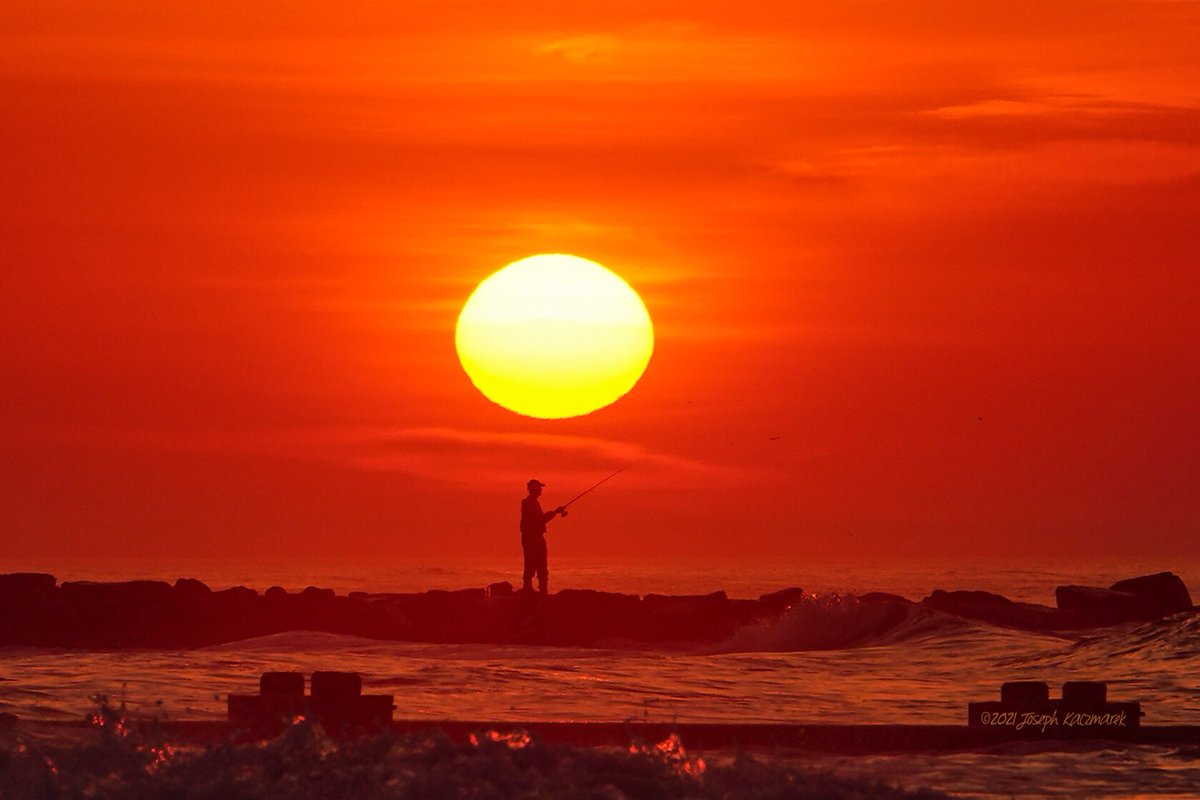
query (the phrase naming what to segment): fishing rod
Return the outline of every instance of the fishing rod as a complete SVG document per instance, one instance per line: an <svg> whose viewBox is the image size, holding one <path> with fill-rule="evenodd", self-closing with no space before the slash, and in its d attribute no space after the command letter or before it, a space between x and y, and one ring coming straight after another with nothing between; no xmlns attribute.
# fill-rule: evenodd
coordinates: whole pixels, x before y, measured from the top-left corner
<svg viewBox="0 0 1200 800"><path fill-rule="evenodd" d="M565 509L570 505L591 492L612 478L630 468L637 461L634 461L622 467L601 480L572 499L560 507L564 516L566 515Z"/></svg>

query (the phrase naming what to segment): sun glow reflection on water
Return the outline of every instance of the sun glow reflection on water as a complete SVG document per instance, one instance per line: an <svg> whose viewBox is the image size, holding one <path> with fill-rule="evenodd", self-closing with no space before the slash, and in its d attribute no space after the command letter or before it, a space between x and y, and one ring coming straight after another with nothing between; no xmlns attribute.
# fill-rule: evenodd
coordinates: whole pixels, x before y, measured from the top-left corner
<svg viewBox="0 0 1200 800"><path fill-rule="evenodd" d="M0 710L31 718L81 719L96 693L127 703L133 714L185 719L222 719L228 694L254 692L260 672L272 670L348 670L363 673L365 692L394 694L399 718L427 719L656 721L958 724L964 721L967 701L993 697L1005 679L1107 680L1111 697L1142 700L1147 724L1196 724L1200 719L1200 697L1193 680L1200 649L1200 618L1193 616L1072 636L1027 633L937 617L923 618L902 637L843 650L788 652L785 619L775 631L743 632L733 653L716 646L687 651L590 649L384 642L317 632L295 632L187 651L53 651L22 648L0 649ZM698 594L724 588L732 597L749 597L795 584L818 594L884 590L919 599L935 587L991 590L1021 600L1052 604L1055 584L1107 585L1118 578L1172 568L1194 585L1194 564L1106 564L1054 570L1038 566L969 564L856 565L672 565L563 561L551 576L556 586ZM1197 755L1161 748L1127 748L1111 752L959 754L851 759L804 757L817 765L975 796L1077 796L1081 786L1106 797L1166 796L1198 778ZM51 568L62 579L166 579L195 574L216 588L239 584L299 589L311 584L347 590L396 591L470 587L513 578L511 564L481 563L432 569L422 564L393 564L365 570L355 565L310 568L148 563L125 563ZM753 645L783 641L783 649L772 652Z"/></svg>

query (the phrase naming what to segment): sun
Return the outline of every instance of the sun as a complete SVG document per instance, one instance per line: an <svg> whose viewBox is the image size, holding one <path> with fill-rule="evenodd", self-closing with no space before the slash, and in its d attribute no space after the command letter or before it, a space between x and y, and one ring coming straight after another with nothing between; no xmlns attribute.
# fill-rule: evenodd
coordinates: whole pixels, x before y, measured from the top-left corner
<svg viewBox="0 0 1200 800"><path fill-rule="evenodd" d="M631 390L646 369L653 350L653 327L645 305L637 293L619 276L594 261L567 254L539 254L515 261L482 281L465 303L457 322L456 347L462 366L475 386L492 402L519 414L544 419L559 419L584 415L611 404Z"/></svg>

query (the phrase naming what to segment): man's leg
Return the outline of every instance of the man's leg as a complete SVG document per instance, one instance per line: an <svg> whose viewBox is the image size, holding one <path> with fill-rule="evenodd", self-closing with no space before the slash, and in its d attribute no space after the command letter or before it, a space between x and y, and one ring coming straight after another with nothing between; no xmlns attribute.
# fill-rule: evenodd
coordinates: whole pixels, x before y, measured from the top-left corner
<svg viewBox="0 0 1200 800"><path fill-rule="evenodd" d="M530 546L523 547L524 553L523 590L528 591L532 591L532 579L536 570L536 564Z"/></svg>
<svg viewBox="0 0 1200 800"><path fill-rule="evenodd" d="M547 548L544 544L539 548L537 568L537 574L539 586L539 592L544 594L548 592L548 555Z"/></svg>

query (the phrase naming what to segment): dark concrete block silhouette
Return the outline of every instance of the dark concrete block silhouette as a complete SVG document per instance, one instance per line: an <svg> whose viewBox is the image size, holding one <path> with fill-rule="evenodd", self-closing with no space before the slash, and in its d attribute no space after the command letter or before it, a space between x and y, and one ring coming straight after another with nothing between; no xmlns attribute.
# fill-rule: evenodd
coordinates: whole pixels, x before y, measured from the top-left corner
<svg viewBox="0 0 1200 800"><path fill-rule="evenodd" d="M311 683L312 689L309 707L313 715L331 735L344 735L359 731L376 731L385 728L391 722L394 705L392 695L362 696L362 683L360 674L347 672L319 671L313 673Z"/></svg>
<svg viewBox="0 0 1200 800"><path fill-rule="evenodd" d="M1005 738L1015 739L1066 738L1084 739L1101 738L1130 738L1137 735L1142 714L1140 702L1110 702L1107 698L1107 688L1104 683L1087 681L1066 682L1061 699L1050 699L1047 683L1039 681L1007 682L1001 687L1001 700L968 703L968 726L974 728L986 728Z"/></svg>
<svg viewBox="0 0 1200 800"><path fill-rule="evenodd" d="M260 695L278 695L303 697L305 688L305 677L303 673L297 672L265 672L260 679Z"/></svg>
<svg viewBox="0 0 1200 800"><path fill-rule="evenodd" d="M312 694L313 698L340 700L354 699L361 696L362 690L361 678L357 673L328 671L319 671L312 674Z"/></svg>
<svg viewBox="0 0 1200 800"><path fill-rule="evenodd" d="M260 679L260 690L256 708L253 713L257 715L253 724L271 727L288 724L307 713L307 706L304 694L305 679L303 673L293 672L267 672Z"/></svg>
<svg viewBox="0 0 1200 800"><path fill-rule="evenodd" d="M303 694L304 678L303 673L287 672L264 673L260 679L260 693L256 695L231 694L228 699L228 717L230 722L256 737L272 737L291 724L309 718L319 723L332 736L349 736L386 730L393 719L394 704L392 695L361 695L361 677L357 673L318 671L312 675L312 695L307 697Z"/></svg>
<svg viewBox="0 0 1200 800"><path fill-rule="evenodd" d="M1063 684L1062 696L1064 705L1075 707L1088 707L1101 706L1107 702L1107 686L1104 682L1086 681L1071 681Z"/></svg>
<svg viewBox="0 0 1200 800"><path fill-rule="evenodd" d="M1022 704L1043 703L1049 700L1049 685L1043 681L1015 681L1004 683L1001 688L1001 702L1015 704Z"/></svg>

